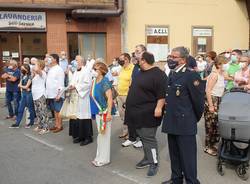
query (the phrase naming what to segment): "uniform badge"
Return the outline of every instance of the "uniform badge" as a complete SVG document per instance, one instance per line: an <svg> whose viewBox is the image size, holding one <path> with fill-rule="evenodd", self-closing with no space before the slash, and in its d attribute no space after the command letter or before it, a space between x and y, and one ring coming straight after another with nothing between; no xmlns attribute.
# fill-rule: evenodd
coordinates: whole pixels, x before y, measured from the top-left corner
<svg viewBox="0 0 250 184"><path fill-rule="evenodd" d="M178 87L176 91L176 96L180 96L180 91Z"/></svg>
<svg viewBox="0 0 250 184"><path fill-rule="evenodd" d="M196 80L193 82L194 86L199 86L200 82L197 80Z"/></svg>

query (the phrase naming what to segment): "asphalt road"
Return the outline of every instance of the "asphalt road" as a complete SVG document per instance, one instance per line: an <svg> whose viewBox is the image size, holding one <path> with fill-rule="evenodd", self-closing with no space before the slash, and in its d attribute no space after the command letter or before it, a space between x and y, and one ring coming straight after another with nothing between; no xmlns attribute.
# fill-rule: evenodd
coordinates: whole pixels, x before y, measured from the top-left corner
<svg viewBox="0 0 250 184"><path fill-rule="evenodd" d="M142 149L136 149L132 147L125 148L121 147L122 140L118 138L120 132L121 122L118 117L115 117L112 126L111 164L101 168L92 167L91 161L95 157L96 145L96 128L94 131L94 143L83 147L72 143L72 138L68 136L68 124L66 120L64 123L64 130L58 134L50 133L42 136L37 134L31 129L24 129L24 127L17 129L11 129L7 128L13 123L9 120L4 120L6 113L6 109L2 107L0 109L0 184L100 184L158 184L170 177L170 165L168 153L166 135L162 134L159 127L157 137L159 142L160 162L160 166L158 174L150 179L146 177L147 169L135 170L135 164L142 159L143 155ZM226 172L223 177L217 174L216 167L217 158L206 155L203 151L202 145L204 141L204 123L203 120L199 123L199 134L197 135L198 147L198 172L199 178L202 184L233 184L250 183L250 180L245 182L238 178L232 167L226 168Z"/></svg>

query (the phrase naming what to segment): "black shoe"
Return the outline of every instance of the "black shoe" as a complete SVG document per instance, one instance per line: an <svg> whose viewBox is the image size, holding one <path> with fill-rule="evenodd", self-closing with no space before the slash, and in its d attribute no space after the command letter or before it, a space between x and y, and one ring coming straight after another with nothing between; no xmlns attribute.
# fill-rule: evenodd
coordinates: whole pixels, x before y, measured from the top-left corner
<svg viewBox="0 0 250 184"><path fill-rule="evenodd" d="M173 184L173 181L171 179L163 182L161 183L163 184Z"/></svg>
<svg viewBox="0 0 250 184"><path fill-rule="evenodd" d="M136 165L136 169L142 169L150 166L150 163L146 160L144 159L142 160L138 163Z"/></svg>
<svg viewBox="0 0 250 184"><path fill-rule="evenodd" d="M80 146L84 146L89 144L93 142L92 138L88 138L90 139L86 139L83 141L81 141Z"/></svg>
<svg viewBox="0 0 250 184"><path fill-rule="evenodd" d="M19 128L19 125L15 124L13 124L8 128Z"/></svg>
<svg viewBox="0 0 250 184"><path fill-rule="evenodd" d="M151 164L149 167L147 174L148 177L155 176L157 174L158 170L158 164Z"/></svg>
<svg viewBox="0 0 250 184"><path fill-rule="evenodd" d="M74 144L82 142L80 140L80 139L81 138L74 138L73 141Z"/></svg>

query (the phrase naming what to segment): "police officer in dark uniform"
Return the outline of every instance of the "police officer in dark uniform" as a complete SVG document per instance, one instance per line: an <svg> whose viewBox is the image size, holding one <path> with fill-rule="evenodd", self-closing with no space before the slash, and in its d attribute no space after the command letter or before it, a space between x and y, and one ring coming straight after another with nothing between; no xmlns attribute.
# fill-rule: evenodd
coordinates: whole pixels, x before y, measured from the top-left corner
<svg viewBox="0 0 250 184"><path fill-rule="evenodd" d="M204 108L205 84L197 73L188 69L186 63L188 56L188 50L184 47L177 47L172 50L170 58L168 62L169 68L172 69L167 84L166 105L166 109L163 121L162 132L163 132L168 134L168 140L169 152L171 163L171 179L161 183L164 184L183 184L183 178L185 178L187 184L198 184L200 183L197 177L197 148L196 144L197 124L202 115Z"/></svg>

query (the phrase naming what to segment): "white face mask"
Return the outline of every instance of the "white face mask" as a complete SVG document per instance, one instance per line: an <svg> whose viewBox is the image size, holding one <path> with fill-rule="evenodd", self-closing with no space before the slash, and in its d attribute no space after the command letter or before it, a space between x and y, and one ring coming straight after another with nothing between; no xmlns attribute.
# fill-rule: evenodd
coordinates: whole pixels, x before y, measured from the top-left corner
<svg viewBox="0 0 250 184"><path fill-rule="evenodd" d="M225 55L223 55L227 58L230 58L230 53L225 53Z"/></svg>
<svg viewBox="0 0 250 184"><path fill-rule="evenodd" d="M9 65L11 66L8 66L9 69L13 69L13 66Z"/></svg>
<svg viewBox="0 0 250 184"><path fill-rule="evenodd" d="M117 62L115 61L112 62L113 65L117 65Z"/></svg>
<svg viewBox="0 0 250 184"><path fill-rule="evenodd" d="M223 64L222 70L225 71L227 71L228 68L228 64Z"/></svg>
<svg viewBox="0 0 250 184"><path fill-rule="evenodd" d="M98 73L94 70L91 71L92 76L96 78L98 75Z"/></svg>
<svg viewBox="0 0 250 184"><path fill-rule="evenodd" d="M248 66L248 62L240 62L239 64L241 68L244 68Z"/></svg>

